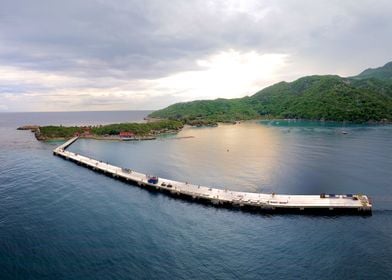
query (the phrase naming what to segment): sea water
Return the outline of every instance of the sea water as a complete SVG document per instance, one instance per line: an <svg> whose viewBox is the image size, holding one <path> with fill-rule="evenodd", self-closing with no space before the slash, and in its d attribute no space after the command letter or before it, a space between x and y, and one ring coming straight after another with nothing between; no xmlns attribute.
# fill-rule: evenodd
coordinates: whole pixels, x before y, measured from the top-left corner
<svg viewBox="0 0 392 280"><path fill-rule="evenodd" d="M392 125L352 125L337 123L285 122L279 121L254 121L233 125L221 125L215 128L186 128L176 135L165 135L153 141L119 142L80 139L68 149L72 151L114 164L165 178L222 188L255 192L298 194L343 193L365 193L373 199L374 208L372 217L343 216L262 215L217 208L179 200L117 181L52 155L52 151L60 142L37 142L31 132L15 130L18 126L28 124L48 124L79 125L134 121L142 121L149 111L132 112L0 113L0 279L390 279L392 275Z"/></svg>

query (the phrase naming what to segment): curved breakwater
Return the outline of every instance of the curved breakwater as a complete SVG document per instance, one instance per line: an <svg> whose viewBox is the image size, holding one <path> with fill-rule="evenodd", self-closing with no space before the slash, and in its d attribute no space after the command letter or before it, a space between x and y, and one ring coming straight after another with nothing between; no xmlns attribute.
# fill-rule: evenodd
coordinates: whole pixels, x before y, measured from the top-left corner
<svg viewBox="0 0 392 280"><path fill-rule="evenodd" d="M324 214L354 214L367 215L371 214L372 208L371 200L365 195L289 195L243 192L214 188L192 184L187 182L180 182L162 178L154 177L128 169L119 167L78 154L65 150L79 138L75 137L53 150L54 155L56 155L122 181L137 185L151 191L159 191L180 198L213 205L220 207L237 208L242 210L262 212L286 212L315 214L319 213Z"/></svg>

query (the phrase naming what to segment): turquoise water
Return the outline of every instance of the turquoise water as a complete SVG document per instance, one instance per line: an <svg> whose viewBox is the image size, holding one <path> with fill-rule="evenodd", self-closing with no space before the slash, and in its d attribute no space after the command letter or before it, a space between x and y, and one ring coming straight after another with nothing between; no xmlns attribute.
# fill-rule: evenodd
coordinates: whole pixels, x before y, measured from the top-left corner
<svg viewBox="0 0 392 280"><path fill-rule="evenodd" d="M0 114L0 279L247 279L390 279L392 274L392 192L391 184L392 156L392 126L362 126L310 124L304 123L293 126L271 123L248 122L237 125L223 125L216 128L186 128L177 136L193 136L193 138L175 139L172 135L155 141L133 142L113 142L78 140L70 149L108 162L163 177L237 190L311 194L328 193L367 193L373 198L374 210L372 217L356 217L350 216L328 217L288 215L259 215L215 208L174 199L161 194L155 194L114 180L53 156L51 150L59 143L39 143L30 132L14 130L17 126L29 123L86 124L141 120L148 112L88 112L83 113ZM343 128L348 134L341 134Z"/></svg>

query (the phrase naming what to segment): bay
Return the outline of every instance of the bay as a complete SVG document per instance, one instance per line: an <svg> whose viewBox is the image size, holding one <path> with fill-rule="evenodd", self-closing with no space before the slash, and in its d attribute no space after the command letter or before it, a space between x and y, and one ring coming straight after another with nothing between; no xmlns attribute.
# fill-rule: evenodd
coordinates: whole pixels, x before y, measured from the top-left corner
<svg viewBox="0 0 392 280"><path fill-rule="evenodd" d="M296 194L343 193L365 193L373 199L374 209L372 217L341 216L331 217L288 215L259 215L215 208L179 200L119 182L53 156L51 151L60 142L44 143L36 141L32 133L25 131L17 131L16 127L26 124L47 124L80 125L132 121L142 121L149 111L127 112L12 113L0 114L0 279L206 279L258 279L263 278L286 279L347 279L390 279L392 272L392 177L392 125L378 126L299 122L292 123L251 121L235 125L221 125L216 128L186 128L177 135L168 135L155 141L119 142L85 140L81 139L71 146L70 150L118 165L172 179L217 187L248 191Z"/></svg>

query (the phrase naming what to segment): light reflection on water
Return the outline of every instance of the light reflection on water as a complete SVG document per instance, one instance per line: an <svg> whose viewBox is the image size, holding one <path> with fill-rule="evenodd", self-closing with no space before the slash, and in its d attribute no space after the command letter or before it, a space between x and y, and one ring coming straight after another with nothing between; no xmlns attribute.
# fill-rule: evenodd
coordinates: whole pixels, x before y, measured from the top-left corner
<svg viewBox="0 0 392 280"><path fill-rule="evenodd" d="M277 132L253 123L244 123L240 125L221 125L217 128L184 129L178 136L194 136L195 138L183 141L173 149L169 150L172 154L173 160L182 162L182 170L189 175L196 172L196 178L201 178L205 177L214 178L214 185L226 187L232 189L254 191L260 190L260 188L270 188L275 171L279 168L279 139ZM208 184L209 179L204 180L203 184Z"/></svg>
<svg viewBox="0 0 392 280"><path fill-rule="evenodd" d="M42 123L78 124L134 120L140 120L140 112L83 112L85 113L0 114L0 279L173 279L390 279L392 264L392 247L390 235L392 228L391 146L392 126L345 126L348 134L341 135L341 125L329 127L318 124L295 123L295 127L247 122L240 125L222 125L217 128L185 128L178 136L195 136L194 138L174 140L164 137L156 141L132 142L114 142L81 140L70 146L72 150L122 166L168 178L221 187L228 187L240 190L288 193L318 193L323 191L332 193L363 192L374 198L374 211L372 217L342 216L333 217L286 215L261 215L221 209L184 201L144 190L102 175L52 155L52 150L58 143L37 142L31 133L15 130L16 126L28 123L33 120Z"/></svg>
<svg viewBox="0 0 392 280"><path fill-rule="evenodd" d="M346 128L349 134L343 135L334 127L299 127L293 128L270 126L253 121L234 125L221 125L211 128L185 128L177 136L163 137L156 141L128 142L111 142L87 140L82 139L71 146L71 150L113 163L122 166L126 166L138 171L148 173L175 180L191 182L197 184L229 189L256 192L299 194L342 193L363 193L375 195L390 194L390 190L385 191L390 185L389 179L392 163L388 154L392 154L392 148L389 141L391 127L368 128L355 126ZM175 140L171 137L190 137L194 137Z"/></svg>

